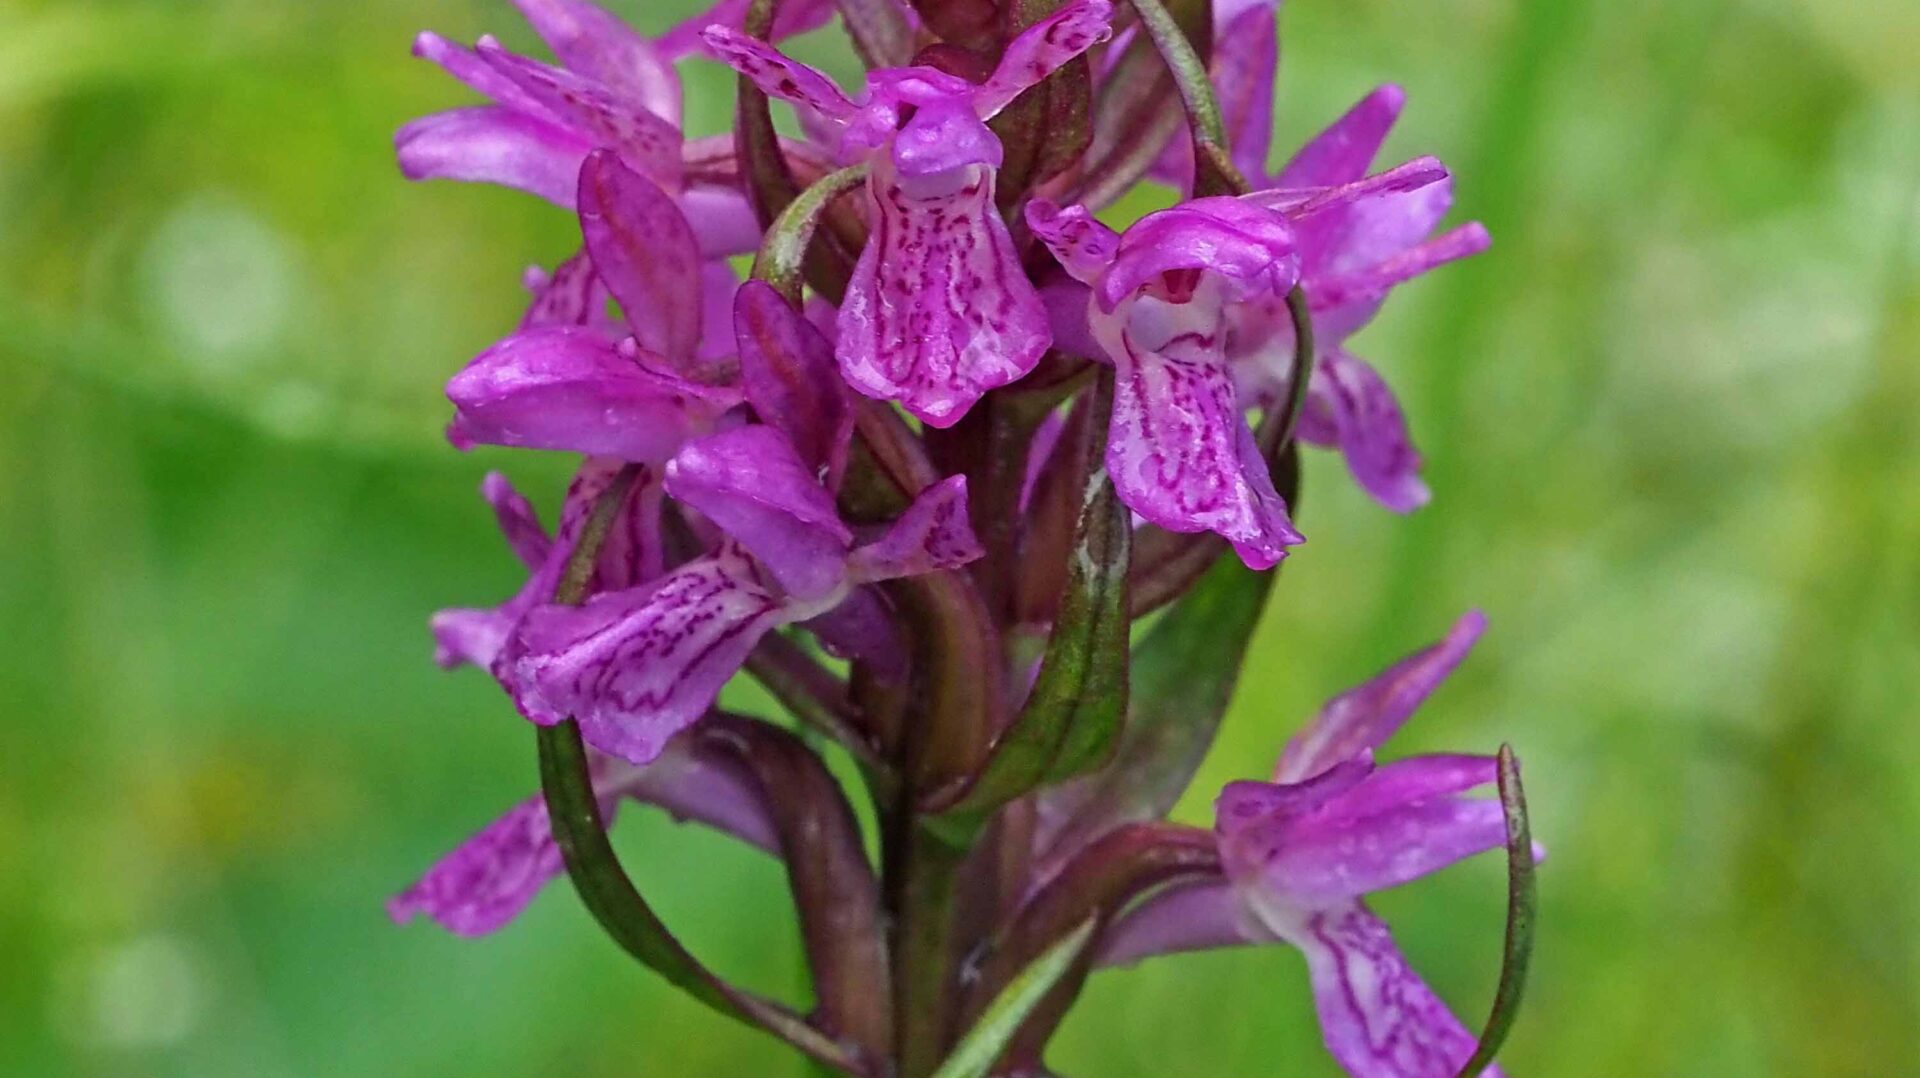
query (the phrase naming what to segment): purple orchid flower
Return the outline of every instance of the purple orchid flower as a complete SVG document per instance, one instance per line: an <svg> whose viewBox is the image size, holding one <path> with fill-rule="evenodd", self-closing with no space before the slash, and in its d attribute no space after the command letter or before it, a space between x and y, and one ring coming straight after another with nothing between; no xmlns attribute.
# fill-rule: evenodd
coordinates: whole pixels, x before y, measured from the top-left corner
<svg viewBox="0 0 1920 1078"><path fill-rule="evenodd" d="M1356 1078L1451 1078L1474 1050L1475 1039L1407 964L1385 924L1366 907L1362 896L1412 881L1476 854L1504 846L1507 830L1499 801L1462 796L1496 781L1495 757L1429 754L1376 766L1372 755L1461 662L1485 628L1484 617L1475 611L1461 618L1444 639L1328 702L1310 725L1287 745L1272 782L1232 782L1217 801L1216 833L1226 878L1183 887L1153 898L1123 919L1104 942L1100 962L1118 965L1161 953L1276 940L1295 946L1305 956L1327 1047Z"/></svg>
<svg viewBox="0 0 1920 1078"><path fill-rule="evenodd" d="M1028 204L1027 221L1070 274L1090 288L1086 323L1118 375L1105 462L1121 500L1151 523L1176 532L1212 531L1228 540L1249 567L1267 569L1303 538L1293 528L1253 437L1230 364L1228 335L1232 311L1251 304L1281 303L1298 278L1299 257L1292 229L1283 214L1247 201L1207 197L1149 215L1118 236L1080 206L1062 210L1040 199Z"/></svg>
<svg viewBox="0 0 1920 1078"><path fill-rule="evenodd" d="M895 401L928 424L944 428L958 421L987 390L1010 383L1032 370L1051 343L1046 313L995 207L995 177L1004 150L985 123L1023 92L1106 36L1111 7L1105 0L1081 0L1016 36L990 78L983 85L925 66L872 70L864 97L858 104L820 73L727 26L715 26L704 32L710 48L767 93L800 104L842 131L842 156L871 162L868 189L872 237L859 258L838 316L837 357L846 380L866 396Z"/></svg>
<svg viewBox="0 0 1920 1078"><path fill-rule="evenodd" d="M589 745L638 765L656 757L672 736L700 718L762 637L779 626L821 618L843 607L861 585L962 566L983 553L967 522L965 477L954 476L925 489L878 538L861 544L840 517L830 489L851 435L851 408L836 378L825 337L764 283L743 286L738 299L742 376L748 402L763 421L688 442L665 467L665 490L682 505L698 512L721 536L714 550L638 587L600 593L579 607L544 606L528 611L500 658L500 671L524 716L544 725L575 717ZM800 368L782 369L775 356Z"/></svg>

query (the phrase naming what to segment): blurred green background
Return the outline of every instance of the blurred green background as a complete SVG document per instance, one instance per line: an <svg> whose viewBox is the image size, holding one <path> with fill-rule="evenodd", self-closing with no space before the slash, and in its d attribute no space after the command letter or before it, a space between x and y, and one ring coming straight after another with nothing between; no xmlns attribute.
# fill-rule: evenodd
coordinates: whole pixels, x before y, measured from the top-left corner
<svg viewBox="0 0 1920 1078"><path fill-rule="evenodd" d="M517 317L519 268L565 255L578 239L566 215L509 191L401 182L387 148L398 123L467 97L406 49L416 29L530 41L505 0L0 2L0 993L0 1073L123 1075L799 1075L798 1064L625 964L564 891L549 892L513 929L478 943L385 921L383 898L533 784L532 737L483 675L443 675L429 664L428 612L506 596L520 577L473 490L486 467L507 466L550 512L565 462L448 450L439 382ZM1906 0L1432 0L1292 0L1284 19L1281 145L1294 145L1379 81L1402 81L1412 102L1387 156L1438 153L1457 170L1460 213L1492 227L1494 251L1406 288L1358 343L1400 390L1429 461L1435 504L1409 521L1373 509L1324 455L1311 461L1303 520L1312 542L1290 561L1227 730L1183 812L1199 821L1218 781L1265 772L1287 733L1319 702L1482 605L1494 628L1474 659L1398 742L1396 749L1520 747L1549 863L1531 997L1505 1059L1515 1075L1920 1075L1920 301L1920 8ZM1297 956L1278 948L1169 960L1098 978L1059 1042L1057 1063L1072 1076L1325 1074ZM774 864L634 811L620 836L665 915L719 968L772 991L797 988L799 962ZM1489 857L1382 898L1407 951L1471 1024L1485 1014L1498 964L1502 869ZM728 81L712 68L690 71L693 130L723 126ZM692 5L613 0L644 29L664 28Z"/></svg>

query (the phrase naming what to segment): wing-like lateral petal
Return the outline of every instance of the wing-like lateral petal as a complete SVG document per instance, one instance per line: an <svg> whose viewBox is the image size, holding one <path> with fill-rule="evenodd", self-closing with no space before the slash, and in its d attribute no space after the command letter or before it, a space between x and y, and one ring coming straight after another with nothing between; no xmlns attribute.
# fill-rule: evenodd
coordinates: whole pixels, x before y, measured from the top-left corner
<svg viewBox="0 0 1920 1078"><path fill-rule="evenodd" d="M613 14L583 0L515 0L516 5L538 34L568 68L627 97L668 124L677 125L681 119L682 95L679 79L668 55Z"/></svg>
<svg viewBox="0 0 1920 1078"><path fill-rule="evenodd" d="M1320 445L1339 447L1356 482L1381 505L1398 512L1410 512L1426 504L1431 495L1420 475L1421 457L1413 446L1402 411L1388 386L1367 363L1338 348L1323 356L1313 372L1300 428L1301 439Z"/></svg>
<svg viewBox="0 0 1920 1078"><path fill-rule="evenodd" d="M1459 665L1485 630L1486 619L1479 611L1470 611L1459 619L1441 641L1397 663L1370 680L1330 700L1303 732L1290 741L1284 752L1275 778L1288 783L1310 777L1366 749L1377 748L1404 724L1414 711Z"/></svg>
<svg viewBox="0 0 1920 1078"><path fill-rule="evenodd" d="M1109 36L1112 7L1106 0L1081 0L1065 7L1019 34L1008 44L994 72L974 95L974 107L982 119L993 116L1013 101L1017 96Z"/></svg>
<svg viewBox="0 0 1920 1078"><path fill-rule="evenodd" d="M1111 265L1119 249L1120 236L1099 220L1083 205L1061 207L1037 197L1028 203L1025 214L1028 225L1070 275L1083 284L1092 285L1099 281Z"/></svg>
<svg viewBox="0 0 1920 1078"><path fill-rule="evenodd" d="M830 341L766 281L748 281L735 293L732 304L733 326L744 393L761 421L781 430L819 481L833 488L844 465L853 430L854 415L851 397L837 370Z"/></svg>
<svg viewBox="0 0 1920 1078"><path fill-rule="evenodd" d="M788 58L767 44L731 27L717 25L706 28L701 35L712 55L744 75L766 94L807 107L837 124L848 125L857 121L861 110L831 79L816 69Z"/></svg>

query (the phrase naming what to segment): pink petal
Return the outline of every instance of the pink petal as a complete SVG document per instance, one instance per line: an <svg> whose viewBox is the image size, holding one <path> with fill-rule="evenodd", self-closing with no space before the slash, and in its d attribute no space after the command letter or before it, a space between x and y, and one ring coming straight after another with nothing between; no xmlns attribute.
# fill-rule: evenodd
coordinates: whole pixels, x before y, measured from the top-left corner
<svg viewBox="0 0 1920 1078"><path fill-rule="evenodd" d="M439 861L418 882L389 902L387 911L397 923L424 914L455 934L474 937L495 931L515 918L548 882L564 873L564 862L554 841L544 799L539 795L522 802ZM593 787L600 800L603 819L609 826L622 797L661 807L677 820L693 820L771 852L777 852L777 834L752 777L676 742L653 763L637 768L600 758L593 759Z"/></svg>
<svg viewBox="0 0 1920 1078"><path fill-rule="evenodd" d="M1232 159L1249 178L1265 176L1271 146L1278 51L1276 12L1269 6L1252 9L1231 23L1220 21L1221 31L1216 37L1212 65Z"/></svg>
<svg viewBox="0 0 1920 1078"><path fill-rule="evenodd" d="M1357 483L1381 504L1397 512L1410 512L1426 504L1431 494L1419 475L1421 459L1411 442L1402 412L1390 389L1370 365L1337 348L1322 357L1312 374L1301 436L1319 445L1338 444Z"/></svg>
<svg viewBox="0 0 1920 1078"><path fill-rule="evenodd" d="M815 68L789 59L767 44L728 26L709 26L701 34L711 55L742 73L767 95L806 106L838 124L849 124L857 120L860 110L833 81Z"/></svg>
<svg viewBox="0 0 1920 1078"><path fill-rule="evenodd" d="M691 395L696 390L665 373L647 368L593 332L575 327L547 327L510 336L478 356L446 385L457 412L448 434L458 446L483 444L573 451L640 462L665 460L693 433L705 427L716 409Z"/></svg>
<svg viewBox="0 0 1920 1078"><path fill-rule="evenodd" d="M437 612L430 618L429 627L435 643L434 663L442 669L451 670L467 664L488 669L500 653L524 612L534 604L511 601L499 608L452 608Z"/></svg>
<svg viewBox="0 0 1920 1078"><path fill-rule="evenodd" d="M984 392L1022 377L1035 366L1051 342L1044 305L1025 274L1004 223L994 206L994 173L981 165L958 170L953 176L906 181L897 175L888 156L876 156L868 186L875 210L875 232L858 261L839 315L837 355L848 383L867 396L896 401L925 422L941 428L955 424Z"/></svg>
<svg viewBox="0 0 1920 1078"><path fill-rule="evenodd" d="M1113 261L1119 249L1120 236L1095 217L1087 207L1078 205L1062 208L1045 199L1035 198L1027 204L1025 215L1028 225L1070 275L1083 284L1092 285L1099 281Z"/></svg>
<svg viewBox="0 0 1920 1078"><path fill-rule="evenodd" d="M677 186L680 178L682 136L677 126L613 93L607 87L579 75L513 54L483 39L476 52L551 113L597 145L614 149L635 169L661 183Z"/></svg>
<svg viewBox="0 0 1920 1078"><path fill-rule="evenodd" d="M1215 803L1216 829L1225 840L1233 841L1255 829L1276 823L1285 824L1347 794L1375 773L1371 754L1363 753L1305 781L1289 784L1248 781L1231 782L1224 786Z"/></svg>
<svg viewBox="0 0 1920 1078"><path fill-rule="evenodd" d="M1246 922L1245 906L1231 882L1216 879L1163 889L1125 913L1100 936L1095 958L1096 968L1131 965L1150 957L1232 946L1253 941Z"/></svg>
<svg viewBox="0 0 1920 1078"><path fill-rule="evenodd" d="M1211 531L1232 542L1245 563L1256 570L1270 567L1284 556L1286 547L1304 541L1288 520L1286 506L1275 489L1236 398L1236 387L1221 352L1218 318L1211 324L1177 326L1150 350L1136 338L1137 326L1097 328L1116 363L1118 378L1105 462L1123 503L1151 522L1175 532ZM1175 311L1200 304L1169 305L1143 298L1132 306L1152 304Z"/></svg>
<svg viewBox="0 0 1920 1078"><path fill-rule="evenodd" d="M471 50L431 32L422 32L416 36L412 51L415 56L433 62L461 82L509 110L530 114L538 118L554 119L546 108Z"/></svg>
<svg viewBox="0 0 1920 1078"><path fill-rule="evenodd" d="M1485 629L1485 616L1472 610L1458 620L1443 640L1397 663L1373 679L1329 701L1306 730L1288 743L1275 777L1280 781L1296 781L1316 774L1364 750L1379 747L1410 718L1413 712L1461 662Z"/></svg>
<svg viewBox="0 0 1920 1078"><path fill-rule="evenodd" d="M1366 173L1404 105L1405 93L1398 86L1386 85L1375 90L1298 151L1277 177L1274 186L1285 188L1332 186L1357 180Z"/></svg>
<svg viewBox="0 0 1920 1078"><path fill-rule="evenodd" d="M880 539L853 552L850 573L861 582L874 582L959 567L976 559L984 553L968 521L966 477L953 475L923 491Z"/></svg>
<svg viewBox="0 0 1920 1078"><path fill-rule="evenodd" d="M765 281L749 281L733 296L732 321L745 396L761 420L783 432L818 481L834 486L846 458L854 423L852 399L837 370L830 341Z"/></svg>
<svg viewBox="0 0 1920 1078"><path fill-rule="evenodd" d="M821 599L839 588L846 576L847 551L853 537L840 519L832 498L783 434L771 426L747 425L690 443L667 466L667 490L672 496L702 513L751 552L792 596L805 600Z"/></svg>
<svg viewBox="0 0 1920 1078"><path fill-rule="evenodd" d="M679 207L657 184L627 166L620 158L600 150L588 156L580 171L578 204L581 229L596 269L620 305L639 347L664 358L678 368L694 359L701 333L700 255L693 233Z"/></svg>
<svg viewBox="0 0 1920 1078"><path fill-rule="evenodd" d="M757 580L745 552L729 545L714 554L687 563L650 586L596 596L581 607L545 606L530 612L501 661L521 714L542 725L576 717L589 745L636 764L652 761L673 735L698 720L764 634L797 614Z"/></svg>
<svg viewBox="0 0 1920 1078"><path fill-rule="evenodd" d="M738 188L705 184L689 185L680 195L678 202L694 233L702 258L717 259L757 252L762 238L762 230L747 197Z"/></svg>
<svg viewBox="0 0 1920 1078"><path fill-rule="evenodd" d="M993 74L975 94L974 106L981 118L992 117L1025 91L1096 44L1109 39L1112 8L1106 0L1079 0L1029 28L1009 42Z"/></svg>
<svg viewBox="0 0 1920 1078"><path fill-rule="evenodd" d="M516 5L541 37L570 70L607 86L669 124L678 125L681 114L681 87L670 58L617 17L583 0L515 0Z"/></svg>
<svg viewBox="0 0 1920 1078"><path fill-rule="evenodd" d="M1395 251L1380 260L1348 272L1317 275L1313 281L1313 302L1316 308L1332 308L1379 299L1395 286L1439 266L1486 250L1491 241L1483 225L1472 221L1426 242ZM1354 252L1349 258L1372 252Z"/></svg>
<svg viewBox="0 0 1920 1078"><path fill-rule="evenodd" d="M593 145L577 134L554 123L496 106L484 106L452 110L423 117L402 127L395 137L396 154L403 174L410 180L439 179L494 183L531 193L567 208L573 205L578 169Z"/></svg>

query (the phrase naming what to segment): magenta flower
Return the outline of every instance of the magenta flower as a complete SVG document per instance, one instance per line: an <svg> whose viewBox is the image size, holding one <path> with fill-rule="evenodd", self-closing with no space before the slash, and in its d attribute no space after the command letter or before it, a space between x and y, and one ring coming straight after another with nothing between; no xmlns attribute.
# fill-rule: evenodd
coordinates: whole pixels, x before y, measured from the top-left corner
<svg viewBox="0 0 1920 1078"><path fill-rule="evenodd" d="M1234 782L1221 791L1216 807L1216 831L1225 878L1166 893L1136 910L1108 939L1102 962L1125 963L1168 951L1272 940L1289 943L1304 954L1327 1047L1349 1073L1367 1078L1452 1078L1473 1050L1475 1039L1409 967L1386 926L1363 902L1364 895L1397 886L1506 843L1502 804L1461 795L1495 782L1494 757L1428 754L1376 767L1373 755L1464 658L1486 625L1478 612L1462 617L1446 638L1327 703L1313 722L1287 745L1272 782Z"/></svg>
<svg viewBox="0 0 1920 1078"><path fill-rule="evenodd" d="M1248 201L1207 197L1150 215L1118 236L1080 207L1063 211L1040 199L1028 204L1027 221L1067 270L1091 290L1086 316L1093 336L1116 369L1116 389L1105 458L1120 499L1146 520L1175 532L1211 531L1230 541L1246 565L1260 570L1271 566L1303 538L1293 528L1245 419L1228 351L1230 319L1240 307L1280 303L1297 280L1299 260L1291 227L1281 214Z"/></svg>
<svg viewBox="0 0 1920 1078"><path fill-rule="evenodd" d="M864 98L857 104L823 75L728 27L710 28L705 35L710 48L769 94L797 103L840 131L842 157L870 161L867 189L874 233L860 256L838 317L837 357L847 382L865 395L897 402L925 422L942 428L956 423L985 391L1011 382L1030 372L1052 342L1044 309L995 207L995 171L1002 162L1002 145L984 123L1026 89L1104 38L1111 7L1103 0L1080 0L1014 38L989 80L980 85L928 66L871 70Z"/></svg>

